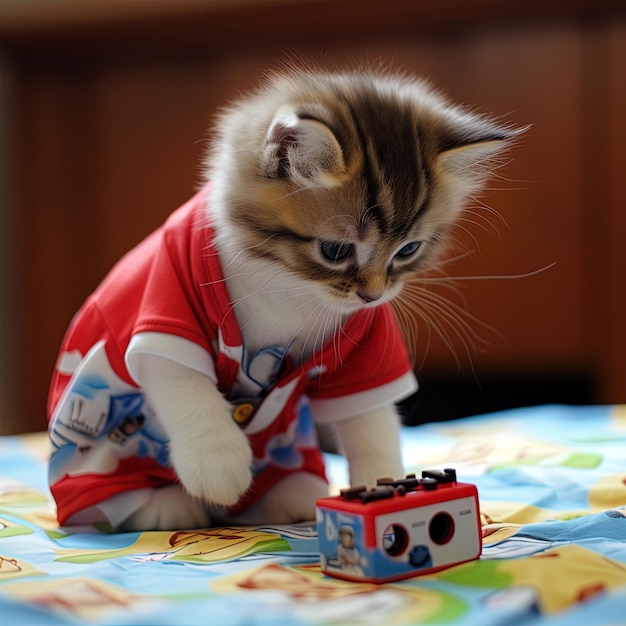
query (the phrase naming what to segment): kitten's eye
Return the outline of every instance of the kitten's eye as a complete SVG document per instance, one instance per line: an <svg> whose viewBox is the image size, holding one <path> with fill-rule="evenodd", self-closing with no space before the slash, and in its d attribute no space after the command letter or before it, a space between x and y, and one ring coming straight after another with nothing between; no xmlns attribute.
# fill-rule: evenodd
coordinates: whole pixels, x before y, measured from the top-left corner
<svg viewBox="0 0 626 626"><path fill-rule="evenodd" d="M407 258L411 256L418 250L421 245L421 241L415 241L407 244L402 247L395 255L396 258Z"/></svg>
<svg viewBox="0 0 626 626"><path fill-rule="evenodd" d="M323 256L329 261L336 263L346 259L354 255L354 243L322 241L320 245L320 249Z"/></svg>

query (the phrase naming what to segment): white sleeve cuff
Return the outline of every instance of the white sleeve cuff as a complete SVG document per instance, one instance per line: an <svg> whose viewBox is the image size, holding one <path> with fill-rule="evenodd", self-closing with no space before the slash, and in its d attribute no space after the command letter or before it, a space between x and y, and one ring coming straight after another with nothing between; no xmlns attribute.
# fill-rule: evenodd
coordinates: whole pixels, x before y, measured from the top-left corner
<svg viewBox="0 0 626 626"><path fill-rule="evenodd" d="M145 356L158 356L176 362L206 375L217 385L217 379L214 362L210 354L201 346L187 339L171 334L156 332L141 332L132 337L125 355L125 361L128 371L137 384L142 385L142 364Z"/></svg>
<svg viewBox="0 0 626 626"><path fill-rule="evenodd" d="M385 385L362 392L336 398L321 399L311 398L310 407L314 420L319 423L328 423L351 417L376 410L392 404L406 397L418 389L418 384L414 374L411 370L403 376Z"/></svg>

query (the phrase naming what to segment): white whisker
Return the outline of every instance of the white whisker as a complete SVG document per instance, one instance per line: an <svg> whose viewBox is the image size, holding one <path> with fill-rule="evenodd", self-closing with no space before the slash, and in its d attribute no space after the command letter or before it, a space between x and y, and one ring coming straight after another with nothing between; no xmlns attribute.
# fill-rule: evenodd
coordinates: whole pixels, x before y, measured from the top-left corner
<svg viewBox="0 0 626 626"><path fill-rule="evenodd" d="M447 348L454 359L457 367L461 369L461 362L455 346L458 341L468 359L472 372L474 372L472 353L489 345L488 341L476 330L475 326L492 333L498 334L494 329L466 311L463 307L435 292L426 289L421 280L415 279L406 284L404 289L393 303L394 309L399 323L405 333L406 340L416 366L420 367L424 365L431 343L432 331L436 334ZM426 344L419 363L416 358L418 347L418 316L426 323ZM438 276L430 283L447 288L455 288Z"/></svg>
<svg viewBox="0 0 626 626"><path fill-rule="evenodd" d="M260 311L246 321L242 326L242 330L260 317L265 315L274 308L278 307L288 301L296 298L301 295L304 295L310 291L307 287L301 287L293 289L284 288L272 290L263 290L264 284L256 291L248 294L233 302L233 308L235 308L243 303L246 299L257 297L260 295L275 295L285 293L289 294L279 300L274 301L271 305ZM299 310L302 306L306 306L306 302L294 310ZM272 279L276 277L281 272L279 271Z"/></svg>
<svg viewBox="0 0 626 626"><path fill-rule="evenodd" d="M540 274L550 269L555 266L558 262L552 262L544 267L524 273L518 274L488 275L446 276L435 278L423 277L418 280L421 282L432 282L434 283L447 280L452 281L470 281L493 280L509 280L529 278Z"/></svg>
<svg viewBox="0 0 626 626"><path fill-rule="evenodd" d="M265 246L274 236L273 234L268 236L265 240L256 244L249 246L238 251L235 255L222 269L224 273L228 272L231 265L238 261L238 260L242 255L247 253L251 250L261 247Z"/></svg>

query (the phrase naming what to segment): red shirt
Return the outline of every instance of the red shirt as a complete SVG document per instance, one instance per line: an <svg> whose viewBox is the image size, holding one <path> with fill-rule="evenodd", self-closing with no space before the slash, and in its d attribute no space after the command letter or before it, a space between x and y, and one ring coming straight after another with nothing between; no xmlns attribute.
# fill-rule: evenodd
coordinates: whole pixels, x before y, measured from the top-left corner
<svg viewBox="0 0 626 626"><path fill-rule="evenodd" d="M169 484L177 480L169 460L167 437L141 391L141 357L146 354L158 354L205 373L234 405L250 401L257 407L249 421L239 419L253 450L253 487L232 510L233 514L244 509L290 471L309 471L324 477L323 461L316 443L310 411L324 404L324 415L334 415L338 419L389 404L413 391L416 386L402 337L388 304L354 314L346 323L342 331L302 365L285 364L274 383L256 393L257 397L237 397L242 389L250 390L249 361L219 263L208 218L206 189L172 214L165 224L120 260L74 318L64 340L51 385L49 400L50 435L54 450L50 463L50 488L56 500L61 524L79 511L127 490Z"/></svg>

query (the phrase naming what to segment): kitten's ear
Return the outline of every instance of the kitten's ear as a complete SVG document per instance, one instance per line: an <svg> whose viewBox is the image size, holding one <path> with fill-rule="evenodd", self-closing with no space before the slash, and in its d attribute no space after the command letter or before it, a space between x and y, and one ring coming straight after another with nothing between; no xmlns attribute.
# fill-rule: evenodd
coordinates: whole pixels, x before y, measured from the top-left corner
<svg viewBox="0 0 626 626"><path fill-rule="evenodd" d="M436 161L440 170L446 177L450 177L455 184L466 189L467 194L477 191L502 163L501 158L504 153L525 129L502 129L491 127L482 128L478 127L442 142L441 149Z"/></svg>
<svg viewBox="0 0 626 626"><path fill-rule="evenodd" d="M263 145L262 156L263 174L272 178L290 178L302 186L331 188L339 186L345 181L346 167L342 149L334 134L326 124L314 117L293 111L284 110L278 112L272 120Z"/></svg>

